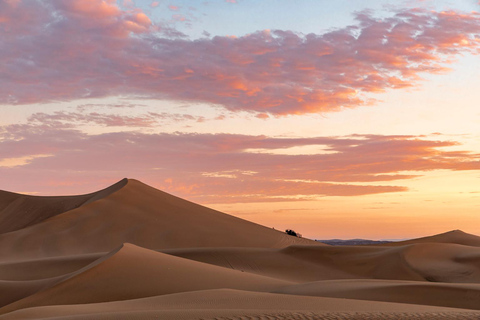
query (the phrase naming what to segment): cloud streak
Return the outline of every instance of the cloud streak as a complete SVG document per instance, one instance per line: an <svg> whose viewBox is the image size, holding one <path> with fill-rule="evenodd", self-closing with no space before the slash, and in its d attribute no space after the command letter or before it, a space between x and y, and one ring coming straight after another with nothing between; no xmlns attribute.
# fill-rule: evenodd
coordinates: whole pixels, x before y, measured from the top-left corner
<svg viewBox="0 0 480 320"><path fill-rule="evenodd" d="M455 141L439 141L417 136L395 136L369 135L337 137L291 138L226 134L154 134L134 132L87 134L72 128L58 128L47 123L42 124L37 121L29 124L4 126L0 132L0 173L7 184L0 187L5 189L47 193L78 193L79 185L65 186L66 181L86 186L82 192L89 191L99 186L94 183L111 182L124 176L137 178L167 191L200 203L253 202L258 201L287 201L313 199L324 196L353 196L382 193L407 191L400 181L414 178L433 170L480 170L480 154L464 151L452 151L447 147L458 146ZM278 154L278 150L304 146L316 147L322 150L317 154ZM26 190L25 180L33 190Z"/></svg>
<svg viewBox="0 0 480 320"><path fill-rule="evenodd" d="M115 114L110 114L94 112L87 113L83 112L72 112L58 111L52 114L44 113L35 113L28 118L29 121L35 123L40 123L44 125L54 126L66 128L72 128L82 124L93 124L105 127L135 127L139 128L156 127L162 123L167 122L181 122L188 121L203 122L208 120L202 116L195 116L188 114L169 113L163 112L162 113L152 112L135 116L130 116ZM80 107L81 111L84 108Z"/></svg>
<svg viewBox="0 0 480 320"><path fill-rule="evenodd" d="M417 85L423 74L446 73L448 64L461 54L479 52L480 18L479 13L435 12L412 9L394 12L390 17L376 18L367 12L356 13L357 24L322 34L302 34L281 30L261 31L238 37L217 37L192 40L179 38L184 35L152 22L140 9L121 10L114 1L77 0L67 1L0 1L0 31L3 39L0 45L0 104L23 104L94 97L128 96L201 102L219 105L232 111L248 111L278 115L330 112L374 103L372 94L392 89L401 89Z"/></svg>

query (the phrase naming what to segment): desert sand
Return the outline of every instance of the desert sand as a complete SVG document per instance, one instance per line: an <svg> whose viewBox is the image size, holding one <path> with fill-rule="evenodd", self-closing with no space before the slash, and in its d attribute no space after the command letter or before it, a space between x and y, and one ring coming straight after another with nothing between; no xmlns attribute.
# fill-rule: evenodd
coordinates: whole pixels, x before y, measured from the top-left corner
<svg viewBox="0 0 480 320"><path fill-rule="evenodd" d="M131 179L124 179L106 189L86 195L49 197L30 196L0 191L0 319L480 319L480 237L457 230L438 235L401 242L370 246L330 246L307 239L296 237L186 201Z"/></svg>

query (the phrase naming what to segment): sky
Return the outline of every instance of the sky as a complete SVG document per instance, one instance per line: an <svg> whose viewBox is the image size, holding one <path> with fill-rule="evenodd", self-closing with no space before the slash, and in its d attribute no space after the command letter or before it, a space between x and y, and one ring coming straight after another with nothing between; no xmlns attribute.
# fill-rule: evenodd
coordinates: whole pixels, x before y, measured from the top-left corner
<svg viewBox="0 0 480 320"><path fill-rule="evenodd" d="M403 239L430 235L456 229L480 235L480 76L480 1L406 0L401 1L311 0L119 1L109 0L0 0L0 189L34 195L67 195L94 192L127 176L182 198L276 229L292 229L312 239L346 238Z"/></svg>

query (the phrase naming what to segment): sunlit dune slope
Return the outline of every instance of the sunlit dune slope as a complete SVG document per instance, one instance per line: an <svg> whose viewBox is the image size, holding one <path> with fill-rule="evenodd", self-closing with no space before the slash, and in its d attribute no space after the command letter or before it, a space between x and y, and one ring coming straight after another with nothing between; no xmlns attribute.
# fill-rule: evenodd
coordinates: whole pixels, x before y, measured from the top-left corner
<svg viewBox="0 0 480 320"><path fill-rule="evenodd" d="M123 179L117 183L103 190L89 194L74 196L54 196L50 197L44 196L33 196L13 193L0 190L0 233L4 233L24 228L41 222L47 219L57 215L76 208L102 198L118 190L127 184L127 179Z"/></svg>
<svg viewBox="0 0 480 320"><path fill-rule="evenodd" d="M201 206L155 189L135 180L128 180L124 186L112 193L83 205L77 208L49 218L40 223L6 234L0 235L0 256L18 260L29 258L100 252L107 252L126 242L153 249L191 247L284 247L295 244L323 245L310 240L289 236L284 233Z"/></svg>
<svg viewBox="0 0 480 320"><path fill-rule="evenodd" d="M227 288L257 291L269 291L292 284L286 281L265 277L224 268L177 257L142 248L129 244L125 244L120 248L108 254L76 272L56 281L52 286L28 297L0 309L0 313L5 313L13 310L35 306L50 305L79 304L132 299L181 292L220 288Z"/></svg>
<svg viewBox="0 0 480 320"><path fill-rule="evenodd" d="M475 246L480 247L480 237L478 236L466 233L460 230L454 230L448 232L431 236L413 239L404 241L381 244L381 246L401 246L410 244L423 243L443 243L458 244L470 246Z"/></svg>

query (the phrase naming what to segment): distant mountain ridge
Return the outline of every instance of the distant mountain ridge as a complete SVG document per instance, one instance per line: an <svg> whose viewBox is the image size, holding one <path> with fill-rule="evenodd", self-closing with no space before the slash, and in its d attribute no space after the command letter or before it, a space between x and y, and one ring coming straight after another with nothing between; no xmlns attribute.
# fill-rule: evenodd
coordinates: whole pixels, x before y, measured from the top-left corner
<svg viewBox="0 0 480 320"><path fill-rule="evenodd" d="M341 246L362 245L367 245L384 244L389 243L394 241L378 240L358 239L349 239L345 240L341 239L330 239L328 240L315 240L317 241L326 244L336 246Z"/></svg>

